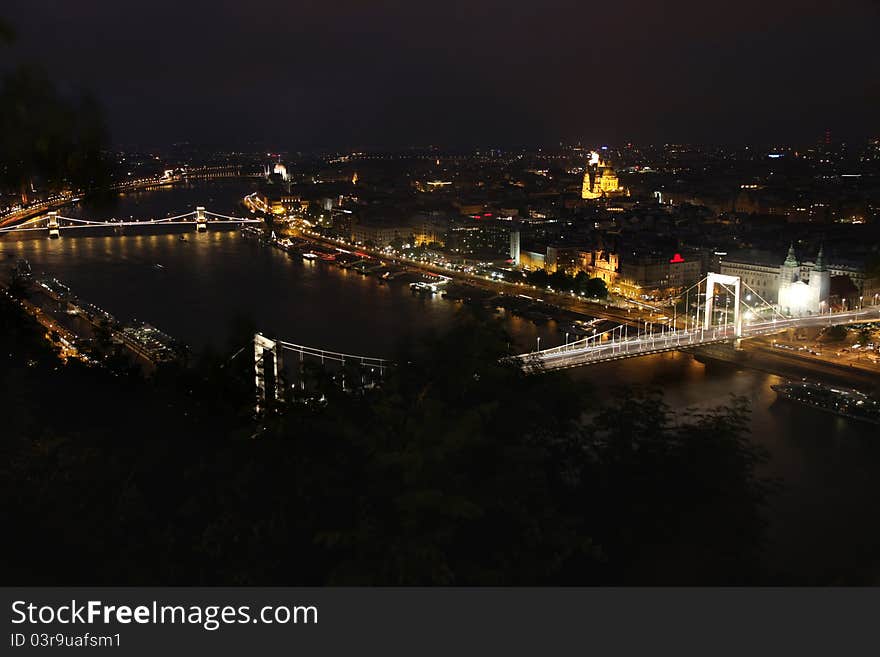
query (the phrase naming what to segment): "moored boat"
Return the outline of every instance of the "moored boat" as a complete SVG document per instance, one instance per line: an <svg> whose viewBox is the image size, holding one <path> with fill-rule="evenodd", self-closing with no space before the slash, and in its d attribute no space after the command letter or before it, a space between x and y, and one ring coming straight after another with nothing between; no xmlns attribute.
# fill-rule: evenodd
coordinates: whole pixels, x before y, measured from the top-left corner
<svg viewBox="0 0 880 657"><path fill-rule="evenodd" d="M813 382L802 381L779 384L771 386L780 398L793 401L827 412L833 413L840 416L880 425L880 401L874 399L863 393L856 390Z"/></svg>

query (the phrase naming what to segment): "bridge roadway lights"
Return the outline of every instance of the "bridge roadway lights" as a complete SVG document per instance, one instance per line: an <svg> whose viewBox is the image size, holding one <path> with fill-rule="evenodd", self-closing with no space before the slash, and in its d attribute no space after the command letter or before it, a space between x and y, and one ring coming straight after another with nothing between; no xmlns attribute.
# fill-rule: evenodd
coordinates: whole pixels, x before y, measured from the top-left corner
<svg viewBox="0 0 880 657"><path fill-rule="evenodd" d="M205 211L205 206L198 206L196 209L196 228L197 232L206 231L207 229Z"/></svg>
<svg viewBox="0 0 880 657"><path fill-rule="evenodd" d="M58 220L57 211L50 211L48 217L48 230L49 238L60 238L60 226Z"/></svg>

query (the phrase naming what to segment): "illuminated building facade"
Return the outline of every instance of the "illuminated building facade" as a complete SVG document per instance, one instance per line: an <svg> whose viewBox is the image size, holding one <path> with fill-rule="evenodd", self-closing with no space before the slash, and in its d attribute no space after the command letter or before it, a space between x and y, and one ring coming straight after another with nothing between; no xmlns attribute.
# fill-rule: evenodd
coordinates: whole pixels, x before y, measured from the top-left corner
<svg viewBox="0 0 880 657"><path fill-rule="evenodd" d="M520 250L520 264L523 269L528 270L537 270L545 268L546 255L545 252L526 250Z"/></svg>
<svg viewBox="0 0 880 657"><path fill-rule="evenodd" d="M412 231L409 226L367 222L352 222L351 233L351 241L358 244L363 244L378 248L383 248L398 240L407 243L412 243Z"/></svg>
<svg viewBox="0 0 880 657"><path fill-rule="evenodd" d="M770 304L776 304L782 313L790 315L814 314L827 311L831 293L831 278L840 269L827 265L822 247L814 262L799 262L792 245L783 263L779 265L778 255L762 251L744 251L722 256L719 261L720 272L725 275L738 276L746 286L745 294L755 293L764 301Z"/></svg>
<svg viewBox="0 0 880 657"><path fill-rule="evenodd" d="M450 222L446 237L446 247L448 252L457 256L483 256L490 258L509 257L511 244L511 234L515 229L507 222L490 219L457 218Z"/></svg>
<svg viewBox="0 0 880 657"><path fill-rule="evenodd" d="M815 314L827 311L830 294L830 273L826 265L823 250L820 246L816 261L809 273L809 279L805 281L802 277L800 264L798 262L792 245L784 262L780 268L778 303L781 312L787 315L796 315Z"/></svg>
<svg viewBox="0 0 880 657"><path fill-rule="evenodd" d="M554 273L558 271L571 275L574 275L581 270L581 256L584 247L572 246L551 245L547 247L545 259L545 268L548 273Z"/></svg>
<svg viewBox="0 0 880 657"><path fill-rule="evenodd" d="M778 300L780 273L778 254L755 250L747 250L734 253L721 255L719 259L719 272L724 275L739 277L746 286L746 295L750 288L769 304L775 304Z"/></svg>
<svg viewBox="0 0 880 657"><path fill-rule="evenodd" d="M419 180L414 182L413 185L418 192L426 193L442 191L449 188L453 185L452 181L438 180L431 180L423 181Z"/></svg>
<svg viewBox="0 0 880 657"><path fill-rule="evenodd" d="M613 168L608 164L602 161L598 153L593 151L584 173L581 194L581 199L592 199L625 194L626 190L620 186L619 179Z"/></svg>
<svg viewBox="0 0 880 657"><path fill-rule="evenodd" d="M519 230L513 230L510 234L510 250L509 255L513 265L516 266L521 266L521 236Z"/></svg>
<svg viewBox="0 0 880 657"><path fill-rule="evenodd" d="M621 257L617 282L617 287L623 296L635 298L643 297L660 298L675 295L690 284L695 283L701 278L703 271L702 260L695 254L666 254L650 253L646 254L632 253Z"/></svg>
<svg viewBox="0 0 880 657"><path fill-rule="evenodd" d="M574 276L582 272L587 274L591 278L598 278L604 281L609 288L618 282L620 263L618 254L604 248L589 249L582 246L554 245L547 246L545 250L531 249L520 249L519 232L511 233L511 258L516 265L528 270L543 269L551 274L559 271Z"/></svg>
<svg viewBox="0 0 880 657"><path fill-rule="evenodd" d="M277 177L281 182L289 182L289 175L286 167L282 162L277 162L270 169L270 165L266 165L264 171L264 175L266 178L271 180L273 177Z"/></svg>
<svg viewBox="0 0 880 657"><path fill-rule="evenodd" d="M592 278L599 278L604 281L609 288L617 284L620 263L618 254L612 252L606 249L595 249L587 251L580 252L580 270L585 272Z"/></svg>
<svg viewBox="0 0 880 657"><path fill-rule="evenodd" d="M414 245L434 245L445 246L446 234L449 223L448 219L444 216L440 214L419 214L412 218L411 222Z"/></svg>

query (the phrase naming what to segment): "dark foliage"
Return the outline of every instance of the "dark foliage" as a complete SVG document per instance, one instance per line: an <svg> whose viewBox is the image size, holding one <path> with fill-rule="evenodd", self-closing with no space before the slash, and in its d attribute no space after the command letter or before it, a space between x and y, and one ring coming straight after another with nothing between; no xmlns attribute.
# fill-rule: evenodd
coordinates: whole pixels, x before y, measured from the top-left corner
<svg viewBox="0 0 880 657"><path fill-rule="evenodd" d="M13 301L5 297L0 308L2 449L0 498L4 504L3 580L9 584L472 584L742 583L754 579L763 530L759 511L766 491L754 470L762 455L745 439L742 403L701 415L673 418L658 396L623 393L611 408L596 409L587 390L558 374L529 376L502 360L508 339L495 324L465 322L443 337L401 352L383 386L342 391L318 372L311 372L313 386L323 386L323 402L301 394L258 424L252 418L253 383L249 354L234 358L205 355L189 367L163 368L151 379L76 365L61 366ZM248 334L241 334L231 344L247 344Z"/></svg>
<svg viewBox="0 0 880 657"><path fill-rule="evenodd" d="M68 98L60 93L42 69L24 65L11 69L0 82L0 151L3 155L0 165L0 183L21 191L24 199L32 181L39 177L48 188L58 190L66 188L89 190L104 188L109 182L110 170L104 153L108 139L103 111L93 96L84 94L77 98ZM0 42L11 39L12 31L0 23Z"/></svg>
<svg viewBox="0 0 880 657"><path fill-rule="evenodd" d="M559 270L549 275L543 268L526 274L526 279L530 284L541 288L550 287L556 290L565 292L570 291L578 293L591 298L606 298L608 294L607 284L601 279L589 277L585 272L580 272L575 276L571 276Z"/></svg>

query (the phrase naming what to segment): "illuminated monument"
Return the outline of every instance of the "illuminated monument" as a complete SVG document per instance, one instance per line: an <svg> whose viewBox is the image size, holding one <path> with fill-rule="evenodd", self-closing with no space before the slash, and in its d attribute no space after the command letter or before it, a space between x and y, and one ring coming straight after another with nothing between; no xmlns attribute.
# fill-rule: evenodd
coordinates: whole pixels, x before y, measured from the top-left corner
<svg viewBox="0 0 880 657"><path fill-rule="evenodd" d="M581 199L597 199L603 197L626 194L626 190L620 186L618 177L613 168L602 160L597 152L592 151L583 178Z"/></svg>
<svg viewBox="0 0 880 657"><path fill-rule="evenodd" d="M266 179L271 180L272 176L277 176L282 181L287 183L290 179L289 174L285 165L279 161L273 165L266 165L263 172Z"/></svg>
<svg viewBox="0 0 880 657"><path fill-rule="evenodd" d="M820 247L815 264L809 271L808 282L801 279L801 267L796 258L792 244L785 260L780 269L778 304L782 312L793 316L827 312L830 293L830 273L825 263L823 247Z"/></svg>

